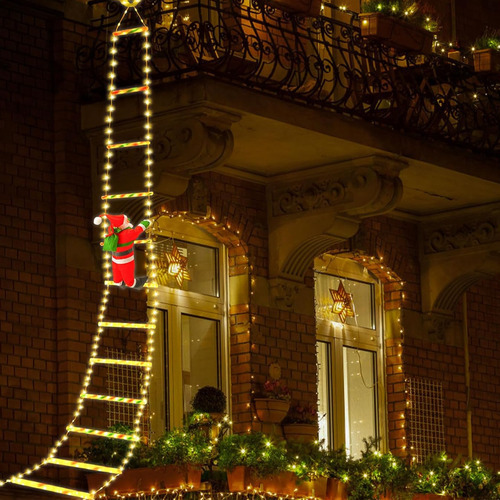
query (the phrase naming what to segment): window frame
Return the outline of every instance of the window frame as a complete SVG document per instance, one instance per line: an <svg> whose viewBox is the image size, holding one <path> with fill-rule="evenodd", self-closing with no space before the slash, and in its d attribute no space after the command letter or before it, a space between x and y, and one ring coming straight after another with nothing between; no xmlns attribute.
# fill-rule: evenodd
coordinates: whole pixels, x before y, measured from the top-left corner
<svg viewBox="0 0 500 500"><path fill-rule="evenodd" d="M329 372L330 399L328 407L332 410L329 425L331 432L331 449L337 449L345 445L346 437L343 346L375 353L376 370L378 385L376 392L377 409L375 419L378 429L381 451L387 451L387 410L385 356L384 321L383 306L383 287L381 282L360 264L354 261L326 254L319 258L315 259L314 274L316 280L317 274L325 274L343 279L369 283L373 285L373 297L372 308L374 316L374 330L358 326L345 324L317 317L315 310L316 322L316 340L329 344L330 363Z"/></svg>
<svg viewBox="0 0 500 500"><path fill-rule="evenodd" d="M150 391L150 404L152 420L150 426L157 438L167 429L183 426L184 417L183 404L181 323L183 314L217 321L218 337L218 377L220 381L220 387L227 396L227 412L230 412L230 364L228 327L229 323L228 284L228 259L226 247L199 228L183 227L187 224L175 221L176 235L173 230L169 230L174 239L217 249L218 261L215 267L218 272L219 297L211 296L191 291L187 291L160 285L157 290L159 295L155 298L157 305L157 309L166 319L162 332L155 336L155 350L153 354L153 367Z"/></svg>

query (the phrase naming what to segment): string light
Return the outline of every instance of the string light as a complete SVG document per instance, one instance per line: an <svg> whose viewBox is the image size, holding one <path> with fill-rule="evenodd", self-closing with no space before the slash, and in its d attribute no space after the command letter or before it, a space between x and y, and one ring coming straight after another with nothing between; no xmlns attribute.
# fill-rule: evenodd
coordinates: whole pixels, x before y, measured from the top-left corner
<svg viewBox="0 0 500 500"><path fill-rule="evenodd" d="M157 310L153 307L150 311L150 318L147 326L134 324L114 323L102 321L105 316L110 293L110 283L105 281L105 287L102 294L98 317L100 321L92 341L91 356L73 417L67 426L66 431L49 451L47 457L33 466L1 482L0 486L10 483L69 496L93 499L98 492L111 484L126 466L133 454L132 452L140 438L140 424L146 404L152 363L153 337L156 323ZM128 5L111 39L109 70L108 75L108 103L105 119L105 154L104 173L102 177L102 212L106 213L110 207L108 200L133 197L145 197L145 217L151 217L152 177L152 150L149 146L152 140L152 127L150 122L152 101L149 86L151 82L148 78L150 57L149 53L150 45L148 40L149 30L135 8L132 9L142 22L140 27L119 31L120 24L129 11ZM88 394L87 390L92 379L94 365L108 360L96 358L105 327L125 327L127 324L129 328L146 328L148 353L147 361L141 364L146 373L141 391L142 399L123 398L124 402L136 405L135 426L131 435L126 435L93 429L82 428L74 425L81 415L86 399L110 400L117 397ZM130 442L129 451L118 468L103 466L56 458L56 454L64 443L68 442L70 432L121 439ZM145 176L145 189L143 193L130 193L123 195L110 195L112 163L115 149L146 145ZM23 479L46 464L52 464L93 470L111 474L111 478L104 483L98 490L89 493ZM145 134L144 140L131 143L113 144L113 121L116 108L114 102L119 95L142 91L144 96ZM144 64L143 68L145 77L142 86L118 91L115 85L116 73L115 68L118 64L116 57L118 51L116 45L119 37L135 33L143 35ZM105 280L111 280L111 256L106 253L103 257L103 273ZM151 240L139 241L148 245L150 257L147 264L148 270L154 260L154 251ZM158 293L150 288L146 288L149 302L157 304L150 296ZM101 239L106 236L106 225L103 225Z"/></svg>

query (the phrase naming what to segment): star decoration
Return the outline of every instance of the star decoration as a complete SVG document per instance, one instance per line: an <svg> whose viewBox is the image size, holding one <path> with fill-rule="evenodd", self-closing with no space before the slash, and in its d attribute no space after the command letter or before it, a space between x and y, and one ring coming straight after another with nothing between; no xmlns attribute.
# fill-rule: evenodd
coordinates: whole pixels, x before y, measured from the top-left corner
<svg viewBox="0 0 500 500"><path fill-rule="evenodd" d="M339 285L337 290L329 289L333 300L332 312L338 314L340 319L342 323L345 323L347 317L354 317L354 313L352 299L352 294L347 293L343 285L342 281L339 281Z"/></svg>
<svg viewBox="0 0 500 500"><path fill-rule="evenodd" d="M163 271L166 271L166 274L176 279L179 286L182 287L183 281L186 280L191 280L187 267L188 259L180 254L178 249L174 242L171 252L166 252L165 256L167 260L166 264L160 265Z"/></svg>

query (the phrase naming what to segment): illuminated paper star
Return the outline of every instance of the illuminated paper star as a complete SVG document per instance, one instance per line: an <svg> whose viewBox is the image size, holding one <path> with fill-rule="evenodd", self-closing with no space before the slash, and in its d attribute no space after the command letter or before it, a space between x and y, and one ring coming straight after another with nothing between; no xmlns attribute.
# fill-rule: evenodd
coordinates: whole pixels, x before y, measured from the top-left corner
<svg viewBox="0 0 500 500"><path fill-rule="evenodd" d="M331 297L332 295L333 303L332 312L338 314L340 319L342 323L345 323L347 317L354 317L354 313L352 299L352 294L347 293L343 285L342 281L339 281L339 285L337 290L330 289Z"/></svg>
<svg viewBox="0 0 500 500"><path fill-rule="evenodd" d="M182 287L183 281L186 280L191 280L187 267L188 259L180 254L178 249L176 245L174 244L171 251L166 253L166 257L168 262L167 273L171 276L175 278L179 286Z"/></svg>

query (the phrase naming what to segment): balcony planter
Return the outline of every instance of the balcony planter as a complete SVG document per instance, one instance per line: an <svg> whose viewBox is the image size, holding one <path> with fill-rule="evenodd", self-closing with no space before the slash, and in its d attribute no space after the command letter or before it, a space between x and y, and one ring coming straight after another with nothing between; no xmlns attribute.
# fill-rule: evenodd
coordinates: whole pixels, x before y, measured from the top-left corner
<svg viewBox="0 0 500 500"><path fill-rule="evenodd" d="M323 477L318 478L310 481L306 481L296 484L295 489L294 496L306 497L310 498L314 497L323 499L327 497L327 490L329 478Z"/></svg>
<svg viewBox="0 0 500 500"><path fill-rule="evenodd" d="M347 495L347 489L345 483L336 478L328 478L327 482L327 486L325 498L327 500L347 500L348 496Z"/></svg>
<svg viewBox="0 0 500 500"><path fill-rule="evenodd" d="M321 0L265 0L265 3L271 6L287 12L293 13L301 16L312 17L316 17L320 15L321 7Z"/></svg>
<svg viewBox="0 0 500 500"><path fill-rule="evenodd" d="M432 53L433 33L420 27L398 18L376 12L360 14L361 30L361 35L366 38L379 40L389 46L400 50L409 51L425 54Z"/></svg>
<svg viewBox="0 0 500 500"><path fill-rule="evenodd" d="M254 401L255 409L260 422L280 424L287 414L290 405L290 401L270 398L255 398Z"/></svg>
<svg viewBox="0 0 500 500"><path fill-rule="evenodd" d="M473 55L474 61L474 68L476 72L496 72L500 71L500 52L492 49L483 49L474 51Z"/></svg>
<svg viewBox="0 0 500 500"><path fill-rule="evenodd" d="M318 437L318 428L316 424L302 423L291 423L289 424L284 424L283 427L284 433L287 440L303 442L314 442Z"/></svg>
<svg viewBox="0 0 500 500"><path fill-rule="evenodd" d="M257 476L251 468L244 466L237 466L227 471L228 487L230 492L243 492L256 489L274 494L287 495L293 495L296 488L296 476L290 472L281 472L274 476L262 478Z"/></svg>
<svg viewBox="0 0 500 500"><path fill-rule="evenodd" d="M111 496L117 493L127 493L141 491L149 491L153 488L157 490L162 489L184 487L195 490L199 490L201 482L201 468L190 466L165 465L160 467L130 469L126 470L114 481L105 490L107 495ZM103 483L109 478L108 474L101 473L87 474L87 480L89 491L94 491L100 488Z"/></svg>

